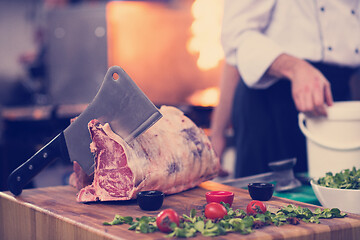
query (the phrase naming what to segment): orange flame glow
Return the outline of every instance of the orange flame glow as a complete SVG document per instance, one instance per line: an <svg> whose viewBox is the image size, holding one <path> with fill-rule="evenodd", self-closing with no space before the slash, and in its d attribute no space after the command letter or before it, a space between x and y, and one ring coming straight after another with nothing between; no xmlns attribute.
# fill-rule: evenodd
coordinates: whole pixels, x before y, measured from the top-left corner
<svg viewBox="0 0 360 240"><path fill-rule="evenodd" d="M191 9L194 21L191 27L192 37L187 44L187 50L192 54L198 54L198 58L197 63L198 67L203 70L208 70L217 67L219 63L223 58L224 56L220 41L221 21L222 18L223 2L222 0L195 0L193 4Z"/></svg>
<svg viewBox="0 0 360 240"><path fill-rule="evenodd" d="M189 103L193 105L202 106L206 107L209 106L216 106L218 103L220 95L220 91L219 88L215 87L211 87L204 90L199 90L194 92L188 99Z"/></svg>
<svg viewBox="0 0 360 240"><path fill-rule="evenodd" d="M108 66L119 65L125 70L148 97L152 101L157 104L179 105L187 104L192 100L192 105L211 106L216 105L218 98L217 94L208 89L218 85L221 74L222 56L222 50L220 44L220 12L222 0L209 0L203 1L195 0L176 0L168 2L164 1L108 1L106 10L107 22L108 54ZM204 96L200 96L200 91L204 91ZM198 100L194 100L197 96Z"/></svg>

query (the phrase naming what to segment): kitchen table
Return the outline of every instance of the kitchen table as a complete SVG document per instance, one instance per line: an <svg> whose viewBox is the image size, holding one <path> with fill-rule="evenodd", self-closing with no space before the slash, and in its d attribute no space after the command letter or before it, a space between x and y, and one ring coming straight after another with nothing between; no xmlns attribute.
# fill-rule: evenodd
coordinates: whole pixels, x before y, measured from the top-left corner
<svg viewBox="0 0 360 240"><path fill-rule="evenodd" d="M206 202L205 193L210 190L229 190L235 193L233 208L245 209L251 198L246 190L220 184L210 181L203 183L198 187L176 194L166 196L162 208L157 211L144 211L139 208L135 200L112 202L80 203L76 202L76 189L70 186L63 186L29 189L24 190L20 196L15 197L9 192L0 192L0 233L1 239L9 240L16 239L34 239L38 240L47 239L84 239L88 240L97 239L168 239L164 233L158 232L147 234L138 233L128 230L129 225L103 226L103 222L112 220L115 214L126 216L140 217L145 215L150 216L156 216L162 209L173 208L180 214L189 214L192 208L198 209L198 214ZM310 239L326 240L331 239L360 239L360 215L348 214L346 218L326 219L321 219L321 224L306 223L302 222L298 225L269 226L259 229L248 235L241 235L237 233L230 233L226 235L213 238L205 237L198 233L196 239ZM313 210L318 206L277 197L265 202L271 212L283 206L293 204Z"/></svg>

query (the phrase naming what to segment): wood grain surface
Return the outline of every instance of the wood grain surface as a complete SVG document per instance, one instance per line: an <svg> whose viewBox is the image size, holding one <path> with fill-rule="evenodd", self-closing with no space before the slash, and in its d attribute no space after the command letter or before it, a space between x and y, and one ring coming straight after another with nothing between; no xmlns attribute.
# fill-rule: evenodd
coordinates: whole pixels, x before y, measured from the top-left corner
<svg viewBox="0 0 360 240"><path fill-rule="evenodd" d="M103 222L112 220L115 214L137 217L145 216L156 216L162 209L172 208L180 214L189 214L192 208L197 209L199 213L205 203L205 193L210 190L227 190L235 192L235 199L232 207L244 209L251 199L247 191L213 182L208 181L193 189L180 193L167 196L161 209L157 211L144 211L139 208L135 200L114 202L82 203L76 202L76 190L70 186L62 186L32 189L24 190L20 196L15 197L9 192L0 192L0 238L5 240L20 239L34 239L38 240L47 239L84 239L88 240L97 239L168 239L165 234L158 232L147 234L143 234L128 230L129 225L103 226ZM321 224L303 223L299 225L269 226L259 229L248 235L241 235L237 233L230 233L226 235L213 238L209 237L204 237L200 234L194 239L310 239L326 240L331 239L360 239L360 215L350 214L344 219L321 219ZM276 197L274 197L269 201L265 202L270 211L275 211L281 207L291 203L303 207L307 207L313 210L318 206L298 202Z"/></svg>

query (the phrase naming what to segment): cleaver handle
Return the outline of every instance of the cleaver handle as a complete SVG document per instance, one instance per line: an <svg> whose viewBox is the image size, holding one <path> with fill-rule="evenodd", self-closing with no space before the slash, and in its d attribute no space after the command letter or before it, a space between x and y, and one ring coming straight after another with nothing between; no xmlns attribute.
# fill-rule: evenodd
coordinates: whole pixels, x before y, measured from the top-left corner
<svg viewBox="0 0 360 240"><path fill-rule="evenodd" d="M21 194L22 190L30 181L33 178L42 170L57 158L60 157L70 160L67 150L66 145L64 134L63 131L52 140L29 159L24 163L13 171L8 178L8 186L10 191L16 196Z"/></svg>

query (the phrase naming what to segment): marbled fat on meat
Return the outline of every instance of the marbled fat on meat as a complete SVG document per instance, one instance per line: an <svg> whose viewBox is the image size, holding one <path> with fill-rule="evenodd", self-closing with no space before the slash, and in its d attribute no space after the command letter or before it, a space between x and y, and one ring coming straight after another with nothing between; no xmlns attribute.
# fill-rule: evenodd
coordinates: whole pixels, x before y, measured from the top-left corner
<svg viewBox="0 0 360 240"><path fill-rule="evenodd" d="M92 120L89 124L89 129L92 140L90 148L95 155L96 164L93 183L81 189L78 194L77 201L82 202L98 201L127 200L136 198L136 192L147 190L159 190L167 194L177 193L194 187L204 181L209 180L217 176L220 165L219 159L215 155L209 140L203 130L199 128L177 108L166 106L162 106L160 110L164 117L132 142L128 144L120 137L113 132L108 124L101 125L98 120ZM79 177L79 172L73 174Z"/></svg>

